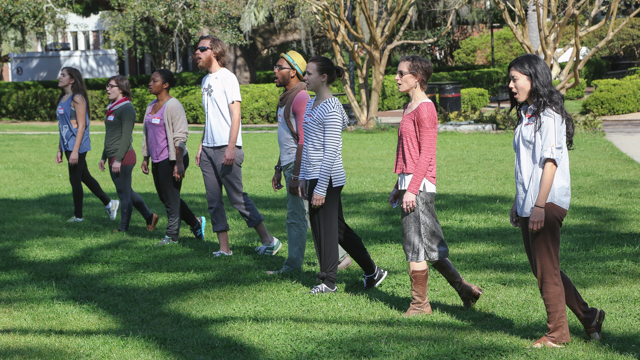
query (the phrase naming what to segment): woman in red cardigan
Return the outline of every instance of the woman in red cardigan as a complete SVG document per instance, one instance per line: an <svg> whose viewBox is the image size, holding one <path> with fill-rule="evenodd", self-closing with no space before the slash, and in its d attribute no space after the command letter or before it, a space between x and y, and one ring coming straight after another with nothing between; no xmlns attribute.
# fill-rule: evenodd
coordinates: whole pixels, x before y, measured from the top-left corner
<svg viewBox="0 0 640 360"><path fill-rule="evenodd" d="M434 105L428 98L425 92L429 80L433 72L430 61L418 56L406 56L401 59L395 79L398 85L398 90L409 95L412 101L406 105L398 132L398 141L394 174L398 174L398 180L388 200L395 207L400 202L402 209L402 241L409 267L412 301L404 316L433 313L427 297L429 271L427 261L442 274L459 295L465 307L472 307L482 294L482 289L465 281L448 259L449 251L436 215L434 205L436 186L436 145L438 126L437 112Z"/></svg>

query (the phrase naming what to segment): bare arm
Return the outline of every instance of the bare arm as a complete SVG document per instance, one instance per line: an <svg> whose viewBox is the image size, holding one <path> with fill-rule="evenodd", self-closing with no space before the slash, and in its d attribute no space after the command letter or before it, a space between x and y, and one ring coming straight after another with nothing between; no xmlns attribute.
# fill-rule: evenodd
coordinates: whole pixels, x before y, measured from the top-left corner
<svg viewBox="0 0 640 360"><path fill-rule="evenodd" d="M544 227L544 208L546 204L553 182L557 168L555 161L548 159L545 163L541 180L539 193L530 217L529 226L530 230L537 231Z"/></svg>
<svg viewBox="0 0 640 360"><path fill-rule="evenodd" d="M231 127L230 128L229 143L223 159L223 164L228 166L233 165L235 158L235 147L237 140L239 132L241 121L241 104L239 101L235 101L229 104L229 108L232 119Z"/></svg>
<svg viewBox="0 0 640 360"><path fill-rule="evenodd" d="M73 101L74 107L76 111L76 118L78 126L75 144L74 143L74 148L69 158L69 163L73 165L77 164L78 160L78 154L86 127L86 102L83 96L79 94L74 96Z"/></svg>

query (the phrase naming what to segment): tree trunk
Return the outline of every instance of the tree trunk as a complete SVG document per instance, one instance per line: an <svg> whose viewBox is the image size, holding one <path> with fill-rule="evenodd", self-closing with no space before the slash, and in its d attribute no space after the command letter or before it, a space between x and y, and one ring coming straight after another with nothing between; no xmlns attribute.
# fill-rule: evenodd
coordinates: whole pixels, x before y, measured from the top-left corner
<svg viewBox="0 0 640 360"><path fill-rule="evenodd" d="M528 5L527 12L527 17L528 33L530 42L534 50L536 55L541 55L539 50L540 46L540 41L538 22L538 18L536 10L536 0L532 0Z"/></svg>

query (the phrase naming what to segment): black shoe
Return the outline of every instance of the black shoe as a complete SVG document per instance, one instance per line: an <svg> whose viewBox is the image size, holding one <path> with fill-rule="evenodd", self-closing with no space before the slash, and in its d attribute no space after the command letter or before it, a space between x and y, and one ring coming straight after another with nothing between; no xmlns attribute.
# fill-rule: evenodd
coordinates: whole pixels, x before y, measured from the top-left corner
<svg viewBox="0 0 640 360"><path fill-rule="evenodd" d="M383 270L376 266L375 272L373 274L369 275L363 275L364 289L370 289L376 287L385 279L387 275L387 271Z"/></svg>

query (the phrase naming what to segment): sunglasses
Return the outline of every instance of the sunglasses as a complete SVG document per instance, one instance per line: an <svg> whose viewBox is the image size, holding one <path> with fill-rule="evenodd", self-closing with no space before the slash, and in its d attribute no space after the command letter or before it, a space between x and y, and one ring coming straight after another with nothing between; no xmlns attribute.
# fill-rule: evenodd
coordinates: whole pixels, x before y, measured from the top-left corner
<svg viewBox="0 0 640 360"><path fill-rule="evenodd" d="M212 51L212 47L211 47L199 46L201 47L197 47L195 48L196 52L198 50L202 53L208 51L206 50L211 49Z"/></svg>
<svg viewBox="0 0 640 360"><path fill-rule="evenodd" d="M413 71L404 72L402 71L397 71L397 76L400 76L398 77L403 78L405 75L410 74L414 74L417 72Z"/></svg>
<svg viewBox="0 0 640 360"><path fill-rule="evenodd" d="M280 65L276 65L275 67L274 65L274 71L277 70L277 71L288 70L293 70L292 68L284 67Z"/></svg>

